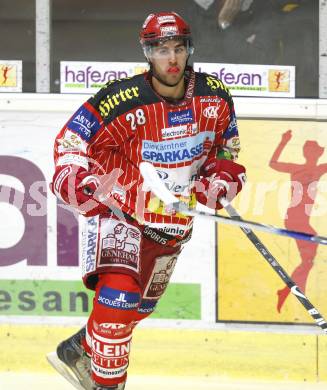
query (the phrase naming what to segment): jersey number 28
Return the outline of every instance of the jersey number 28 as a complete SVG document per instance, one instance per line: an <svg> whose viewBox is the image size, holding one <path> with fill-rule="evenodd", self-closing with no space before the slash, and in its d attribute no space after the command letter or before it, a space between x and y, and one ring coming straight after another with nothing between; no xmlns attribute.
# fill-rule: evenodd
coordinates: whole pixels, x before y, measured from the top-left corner
<svg viewBox="0 0 327 390"><path fill-rule="evenodd" d="M143 109L136 109L135 113L131 113L131 112L126 115L126 120L131 123L131 129L135 131L138 125L144 125L146 122L146 118Z"/></svg>

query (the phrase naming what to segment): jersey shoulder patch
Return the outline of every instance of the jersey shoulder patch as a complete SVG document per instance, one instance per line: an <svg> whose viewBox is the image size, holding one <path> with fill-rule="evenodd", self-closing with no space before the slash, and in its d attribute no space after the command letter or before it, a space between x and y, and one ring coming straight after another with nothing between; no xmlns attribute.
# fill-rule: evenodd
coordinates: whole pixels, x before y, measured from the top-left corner
<svg viewBox="0 0 327 390"><path fill-rule="evenodd" d="M129 111L134 108L144 105L154 103L160 99L155 95L150 86L145 79L145 74L141 74L135 76L112 81L108 83L93 97L88 102L97 109L106 124L108 123L124 113Z"/></svg>

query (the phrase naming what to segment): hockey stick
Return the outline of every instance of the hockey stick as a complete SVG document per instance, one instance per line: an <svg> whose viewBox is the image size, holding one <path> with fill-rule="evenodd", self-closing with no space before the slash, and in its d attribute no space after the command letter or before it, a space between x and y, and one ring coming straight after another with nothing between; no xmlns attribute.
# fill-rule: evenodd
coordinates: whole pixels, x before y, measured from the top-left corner
<svg viewBox="0 0 327 390"><path fill-rule="evenodd" d="M173 195L167 189L157 174L155 169L152 164L146 162L142 162L139 167L144 180L145 185L148 185L153 193L167 205L170 205L172 209L181 211L183 214L191 216L201 216L222 223L256 230L279 235L285 236L296 239L308 241L324 245L327 245L327 237L308 234L308 233L289 230L255 222L241 219L230 218L225 216L207 213L202 211L189 209L186 205L182 203Z"/></svg>
<svg viewBox="0 0 327 390"><path fill-rule="evenodd" d="M237 212L225 199L221 198L220 201L231 218L241 229L260 253L289 288L322 330L327 334L327 322L320 313L313 305L282 267L261 241L249 227L253 224L243 220ZM183 204L181 204L175 196L171 194L159 177L153 165L145 162L140 164L140 170L143 177L145 185L160 199L167 205L184 213L184 210L186 210L185 214L195 216L201 215L206 216L211 214L196 212L188 213L188 211ZM227 219L213 218L216 222L220 221L225 222ZM276 231L268 231L274 233Z"/></svg>
<svg viewBox="0 0 327 390"><path fill-rule="evenodd" d="M327 325L326 321L320 313L312 304L309 300L282 267L275 258L252 230L244 226L240 226L241 229L259 252L271 266L274 270L280 277L283 281L290 289L291 291L302 304L314 320L321 328L323 332L327 334ZM221 199L222 204L227 212L233 219L237 220L242 221L241 217L237 212L225 199Z"/></svg>

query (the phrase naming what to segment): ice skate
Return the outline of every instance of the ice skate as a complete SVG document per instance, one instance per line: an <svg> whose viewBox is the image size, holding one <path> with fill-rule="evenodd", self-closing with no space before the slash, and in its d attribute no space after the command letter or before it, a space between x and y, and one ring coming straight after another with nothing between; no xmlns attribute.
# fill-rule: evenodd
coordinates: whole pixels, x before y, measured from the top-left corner
<svg viewBox="0 0 327 390"><path fill-rule="evenodd" d="M83 328L74 335L59 344L56 351L48 354L47 359L52 366L67 380L77 389L82 390L92 390L97 389L94 384L91 378L91 361L85 352L81 344L81 340L85 337L85 328Z"/></svg>

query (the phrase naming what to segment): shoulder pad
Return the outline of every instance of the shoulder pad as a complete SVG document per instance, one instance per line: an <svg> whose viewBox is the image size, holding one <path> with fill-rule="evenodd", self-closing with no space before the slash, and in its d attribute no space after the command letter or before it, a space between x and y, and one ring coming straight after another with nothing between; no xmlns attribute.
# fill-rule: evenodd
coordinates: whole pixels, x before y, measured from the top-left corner
<svg viewBox="0 0 327 390"><path fill-rule="evenodd" d="M196 93L198 95L217 95L222 97L228 100L232 97L229 90L221 80L214 76L209 74L205 73L196 72L196 77L198 80L198 87Z"/></svg>
<svg viewBox="0 0 327 390"><path fill-rule="evenodd" d="M93 105L107 123L124 113L138 106L154 102L156 95L154 95L151 89L145 81L143 73L135 76L108 82L96 95L89 100L89 103Z"/></svg>

